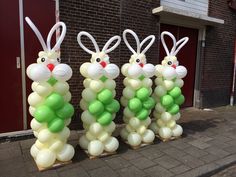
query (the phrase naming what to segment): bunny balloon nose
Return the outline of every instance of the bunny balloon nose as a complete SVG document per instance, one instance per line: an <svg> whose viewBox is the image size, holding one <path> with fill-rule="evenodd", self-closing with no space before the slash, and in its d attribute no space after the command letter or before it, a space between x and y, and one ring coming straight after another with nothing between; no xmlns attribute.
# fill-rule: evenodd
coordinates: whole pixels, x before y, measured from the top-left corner
<svg viewBox="0 0 236 177"><path fill-rule="evenodd" d="M107 63L103 61L99 63L101 64L100 65L104 68L106 67Z"/></svg>
<svg viewBox="0 0 236 177"><path fill-rule="evenodd" d="M50 63L50 64L47 65L48 68L51 72L53 70L55 66L54 65Z"/></svg>
<svg viewBox="0 0 236 177"><path fill-rule="evenodd" d="M176 69L176 65L174 64L171 66L175 69Z"/></svg>
<svg viewBox="0 0 236 177"><path fill-rule="evenodd" d="M142 63L138 64L142 67L145 65Z"/></svg>

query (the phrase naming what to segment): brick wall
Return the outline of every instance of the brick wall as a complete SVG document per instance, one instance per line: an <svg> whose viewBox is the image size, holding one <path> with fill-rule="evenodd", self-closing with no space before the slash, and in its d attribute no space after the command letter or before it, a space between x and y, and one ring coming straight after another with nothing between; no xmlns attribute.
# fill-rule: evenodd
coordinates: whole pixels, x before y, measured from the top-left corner
<svg viewBox="0 0 236 177"><path fill-rule="evenodd" d="M202 70L201 89L202 107L209 107L225 105L229 104L230 93L231 89L232 75L234 51L234 40L236 36L236 12L233 12L228 6L227 1L217 0L209 0L209 16L219 18L225 20L225 24L214 27L207 27L206 35L206 39L205 56L202 60L203 65L201 69Z"/></svg>
<svg viewBox="0 0 236 177"><path fill-rule="evenodd" d="M158 18L152 15L151 10L159 5L159 0L146 0L142 1L136 0L114 0L110 1L102 0L62 0L60 3L60 19L66 23L68 30L64 41L62 44L62 58L63 62L69 63L73 70L73 76L69 83L71 88L70 89L72 93L72 102L76 109L75 117L72 123L72 128L81 128L80 118L81 110L79 107L79 102L81 98L81 91L84 89L82 83L84 79L79 72L79 68L81 64L90 60L90 55L83 51L78 45L76 37L79 32L84 30L92 34L97 41L101 49L107 40L114 35L122 35L123 30L129 28L134 30L142 40L146 35L154 34L157 38L159 34L159 27ZM115 63L120 67L129 60L131 54L128 50L123 41L122 41L121 45L109 54L111 62ZM158 49L159 41L158 38L154 44L146 54L149 63L158 64ZM116 78L117 84L117 99L119 99L121 95L123 87L122 81L123 77ZM84 44L92 49L94 49L89 40L84 39ZM116 121L120 123L122 114L118 114Z"/></svg>

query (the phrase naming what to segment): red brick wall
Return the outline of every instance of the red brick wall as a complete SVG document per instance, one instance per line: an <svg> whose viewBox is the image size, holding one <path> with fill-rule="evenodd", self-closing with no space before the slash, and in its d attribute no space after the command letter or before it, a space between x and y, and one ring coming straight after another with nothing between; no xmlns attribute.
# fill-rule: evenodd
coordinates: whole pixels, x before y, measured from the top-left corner
<svg viewBox="0 0 236 177"><path fill-rule="evenodd" d="M230 92L231 88L234 50L234 40L236 36L236 12L233 12L228 6L227 2L222 0L209 0L209 16L219 18L225 20L225 24L214 27L207 27L206 35L206 39L205 56L202 60L203 65L201 69L202 70L201 87L202 107L209 107L225 105L229 104Z"/></svg>
<svg viewBox="0 0 236 177"><path fill-rule="evenodd" d="M60 2L60 19L66 23L67 27L67 33L64 41L62 44L62 61L70 64L73 70L73 78L69 81L72 94L72 102L76 109L76 114L72 124L72 128L81 128L80 117L80 113L82 112L79 107L79 102L81 98L81 91L84 89L82 83L84 79L79 72L79 68L81 64L90 60L90 55L83 51L78 45L76 36L81 31L86 31L92 34L97 41L101 49L107 40L114 35L122 35L123 30L127 28L133 29L138 35L142 39L148 35L153 34L158 38L154 44L146 54L149 62L154 64L158 64L158 43L159 27L158 18L152 15L151 10L159 5L159 0L146 0L142 1L138 0L114 0L110 1L102 0L64 0ZM131 54L125 45L122 40L121 45L109 54L111 62L115 63L120 67L129 60ZM122 92L123 86L122 81L123 77L116 78L117 84L117 99L119 99ZM86 46L93 48L89 40L85 40L84 39ZM120 113L116 121L121 122L121 115Z"/></svg>

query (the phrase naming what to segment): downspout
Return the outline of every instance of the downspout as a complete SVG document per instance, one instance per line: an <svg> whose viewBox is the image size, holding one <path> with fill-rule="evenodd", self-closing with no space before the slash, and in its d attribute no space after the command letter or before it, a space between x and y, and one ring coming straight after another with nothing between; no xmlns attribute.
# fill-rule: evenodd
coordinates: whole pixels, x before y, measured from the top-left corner
<svg viewBox="0 0 236 177"><path fill-rule="evenodd" d="M236 40L235 38L234 51L234 62L233 73L232 82L232 86L230 100L230 106L233 106L234 104L234 98L235 88L235 84L236 70Z"/></svg>

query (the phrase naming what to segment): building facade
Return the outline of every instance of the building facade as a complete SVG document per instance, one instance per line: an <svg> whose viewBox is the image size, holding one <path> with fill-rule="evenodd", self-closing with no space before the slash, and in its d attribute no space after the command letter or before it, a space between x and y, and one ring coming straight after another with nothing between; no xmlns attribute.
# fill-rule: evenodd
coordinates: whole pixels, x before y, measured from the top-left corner
<svg viewBox="0 0 236 177"><path fill-rule="evenodd" d="M100 48L104 45L107 40L114 35L118 35L122 36L122 32L127 28L135 31L141 39L151 34L156 35L156 41L146 54L148 62L156 65L161 62L165 54L162 46L160 42L160 32L167 30L173 33L177 39L187 35L190 39L188 43L177 56L180 64L185 66L188 70L188 75L185 80L184 93L186 97L185 107L193 106L199 108L204 108L220 106L229 104L231 92L233 76L234 46L236 31L236 12L229 6L227 1L219 0L140 0L114 0L110 1L102 0L43 0L33 4L31 0L20 0L14 4L6 0L3 0L0 7L10 7L15 9L15 19L10 19L14 16L7 11L7 8L2 9L1 21L7 24L5 31L1 31L3 35L9 29L18 29L13 41L12 30L9 34L0 36L3 40L1 48L4 57L12 57L12 60L7 60L4 64L12 66L12 73L16 74L9 80L9 76L4 76L5 70L2 70L5 82L10 85L10 81L17 77L17 84L14 84L9 87L2 87L2 93L7 93L11 92L13 99L20 103L14 102L15 111L10 112L6 110L3 114L10 117L14 117L13 121L5 121L0 129L0 133L22 130L28 129L31 118L27 111L27 95L31 92L30 84L32 83L25 77L25 68L31 63L36 62L37 54L41 49L40 45L34 35L23 20L18 21L29 15L36 24L45 38L50 28L55 22L55 12L59 10L60 20L65 22L67 26L67 33L61 47L61 58L63 62L70 64L73 70L73 78L69 81L72 95L72 102L76 109L76 113L71 126L76 129L81 128L80 115L81 111L79 107L83 86L82 82L84 79L79 72L79 68L81 64L90 60L90 56L80 48L76 40L77 34L81 31L86 31L92 34L96 39ZM122 40L119 47L109 54L110 60L120 67L129 60L131 54ZM121 75L116 79L117 85L117 100L121 96L123 88L123 76ZM5 45L9 38L11 41L16 43L18 47L10 52L6 49L12 47ZM15 27L5 22L6 17L11 21L15 21ZM1 101L1 105L7 102L9 98L6 94ZM83 39L87 47L93 48L89 40ZM118 123L122 122L121 112L116 119ZM21 65L18 68L14 66L16 61ZM43 15L45 11L45 7L47 7L47 15ZM19 93L13 91L17 89ZM236 100L236 93L234 97Z"/></svg>

